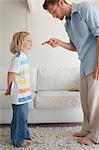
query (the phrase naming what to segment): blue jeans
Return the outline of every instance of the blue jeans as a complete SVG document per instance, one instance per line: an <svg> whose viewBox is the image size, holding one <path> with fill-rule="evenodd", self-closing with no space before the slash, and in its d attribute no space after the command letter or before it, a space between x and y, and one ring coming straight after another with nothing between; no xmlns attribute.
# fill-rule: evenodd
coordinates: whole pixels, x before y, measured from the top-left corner
<svg viewBox="0 0 99 150"><path fill-rule="evenodd" d="M21 147L21 146L23 143L25 139L30 139L30 135L28 129L27 123L28 109L28 103L26 103L24 104L18 105L12 104L13 114L13 116L11 124L11 140L13 145L17 147Z"/></svg>

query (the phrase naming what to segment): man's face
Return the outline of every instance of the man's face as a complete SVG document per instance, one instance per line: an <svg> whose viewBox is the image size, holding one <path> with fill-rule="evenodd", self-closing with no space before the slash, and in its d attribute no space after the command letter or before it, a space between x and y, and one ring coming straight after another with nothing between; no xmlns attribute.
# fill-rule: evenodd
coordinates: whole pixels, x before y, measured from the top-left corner
<svg viewBox="0 0 99 150"><path fill-rule="evenodd" d="M51 15L55 18L59 18L57 19L63 20L65 15L64 10L63 12L62 6L61 8L58 4L52 5L50 4L47 9L48 10L50 14L53 14Z"/></svg>

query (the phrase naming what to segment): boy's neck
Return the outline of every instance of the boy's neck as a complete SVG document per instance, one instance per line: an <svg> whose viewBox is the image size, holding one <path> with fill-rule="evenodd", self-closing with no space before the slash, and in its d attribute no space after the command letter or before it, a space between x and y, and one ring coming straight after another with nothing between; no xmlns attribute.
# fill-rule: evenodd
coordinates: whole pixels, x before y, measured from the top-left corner
<svg viewBox="0 0 99 150"><path fill-rule="evenodd" d="M23 53L27 55L28 51L26 50L22 50Z"/></svg>

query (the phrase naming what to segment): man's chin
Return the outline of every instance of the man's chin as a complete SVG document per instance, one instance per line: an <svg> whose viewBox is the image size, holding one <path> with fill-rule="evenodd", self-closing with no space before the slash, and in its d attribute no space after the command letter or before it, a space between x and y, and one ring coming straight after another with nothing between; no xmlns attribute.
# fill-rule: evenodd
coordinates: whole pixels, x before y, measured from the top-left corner
<svg viewBox="0 0 99 150"><path fill-rule="evenodd" d="M62 20L65 18L63 17L56 17L57 19Z"/></svg>
<svg viewBox="0 0 99 150"><path fill-rule="evenodd" d="M63 20L65 18L60 18L58 19Z"/></svg>

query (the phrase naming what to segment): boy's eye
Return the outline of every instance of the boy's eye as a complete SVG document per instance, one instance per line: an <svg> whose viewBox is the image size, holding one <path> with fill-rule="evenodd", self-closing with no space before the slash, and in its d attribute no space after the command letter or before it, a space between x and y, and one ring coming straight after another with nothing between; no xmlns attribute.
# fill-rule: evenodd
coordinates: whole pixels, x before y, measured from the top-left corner
<svg viewBox="0 0 99 150"><path fill-rule="evenodd" d="M29 42L30 42L30 40L26 40Z"/></svg>

